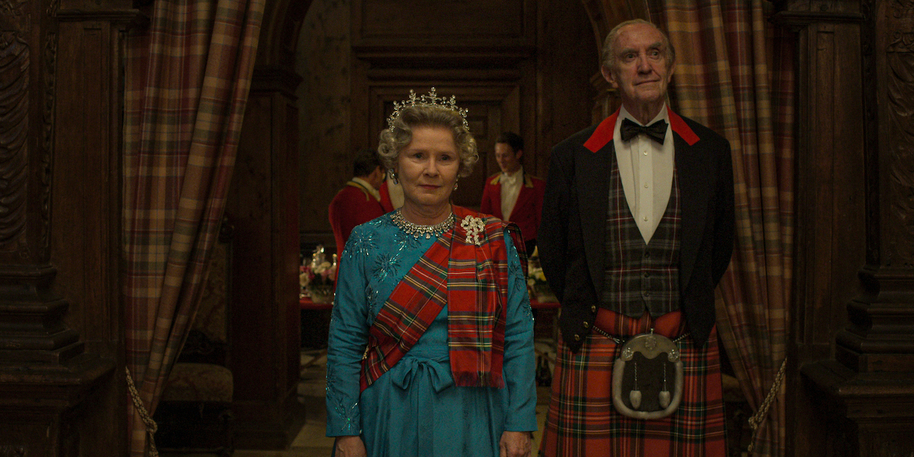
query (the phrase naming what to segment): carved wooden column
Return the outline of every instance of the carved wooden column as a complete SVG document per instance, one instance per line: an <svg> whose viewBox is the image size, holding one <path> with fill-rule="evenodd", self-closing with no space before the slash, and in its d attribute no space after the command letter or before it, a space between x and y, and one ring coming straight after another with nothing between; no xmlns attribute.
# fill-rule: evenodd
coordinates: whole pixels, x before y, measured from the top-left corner
<svg viewBox="0 0 914 457"><path fill-rule="evenodd" d="M126 416L118 407L123 377L113 376L120 342L117 269L119 213L119 126L120 44L125 24L135 16L129 2L103 1L84 2L60 0L31 1L13 0L0 3L0 455L47 456L96 455L102 448L115 453L124 448L124 431L112 426ZM108 166L97 167L100 155ZM102 235L84 238L85 232ZM105 242L92 244L101 236Z"/></svg>
<svg viewBox="0 0 914 457"><path fill-rule="evenodd" d="M801 89L800 124L814 138L825 132L862 131L861 145L834 144L834 153L823 149L805 151L802 139L798 156L815 152L824 157L841 153L849 156L834 161L862 165L859 172L847 171L852 180L838 179L831 183L837 197L848 186L865 199L865 264L858 273L861 292L847 300L843 328L834 329L834 351L830 358L809 363L800 368L805 387L804 395L822 412L816 417L818 424L803 432L822 444L801 455L854 456L906 456L914 454L914 316L914 227L910 222L914 216L914 122L910 115L914 106L914 6L907 0L867 0L851 2L800 2L794 18L812 19L804 29L807 55L819 55L829 42L808 31L834 27L835 43L846 45L848 34L859 35L859 46L834 51L849 56L806 91ZM854 212L841 214L844 203L856 208L855 197L832 199L838 210L826 235L836 236L862 214ZM837 95L836 116L824 112L825 119L802 115L804 101L821 108L820 100L832 98L817 90L820 84ZM820 284L820 293L827 294L834 290L847 292L846 282L852 279L834 277L831 283ZM859 89L835 90L820 81L843 81L860 79ZM814 249L801 256L816 274L832 265L818 265ZM803 66L808 73L823 64L812 57ZM812 164L827 175L835 169L825 161ZM797 179L800 187L824 179L810 175L809 179ZM859 249L860 240L848 239L851 254ZM836 5L853 7L842 11L828 10ZM859 107L855 114L846 109L846 104ZM811 244L819 243L811 237L824 234L809 232ZM800 303L800 317L807 312ZM806 290L806 298L816 293ZM798 216L805 211L802 204Z"/></svg>

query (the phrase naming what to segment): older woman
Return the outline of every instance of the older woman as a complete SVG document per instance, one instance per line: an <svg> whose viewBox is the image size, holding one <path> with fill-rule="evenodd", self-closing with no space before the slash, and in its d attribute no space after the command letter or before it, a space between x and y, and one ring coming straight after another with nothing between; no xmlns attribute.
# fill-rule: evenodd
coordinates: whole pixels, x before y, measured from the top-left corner
<svg viewBox="0 0 914 457"><path fill-rule="evenodd" d="M454 98L439 98L433 90L420 98L411 92L409 99L397 104L380 139L379 153L391 179L398 179L404 191L403 207L355 228L344 249L330 328L327 371L327 435L337 437L334 449L336 456L529 456L531 432L536 429L533 335L533 322L523 274L525 270L515 244L523 240L516 228L499 220L452 205L449 199L461 176L468 176L477 159L476 144L466 125L466 111L457 107Z"/></svg>

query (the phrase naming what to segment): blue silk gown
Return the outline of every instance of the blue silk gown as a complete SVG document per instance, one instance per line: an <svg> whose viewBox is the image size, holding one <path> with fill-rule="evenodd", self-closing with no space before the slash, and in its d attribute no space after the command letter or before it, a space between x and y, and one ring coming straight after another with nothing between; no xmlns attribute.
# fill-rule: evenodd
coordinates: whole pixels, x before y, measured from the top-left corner
<svg viewBox="0 0 914 457"><path fill-rule="evenodd" d="M446 306L416 344L398 363L359 395L360 362L367 343L368 330L383 305L398 283L435 240L422 237L415 239L391 223L391 213L357 227L347 241L339 267L338 282L330 326L327 367L327 436L361 435L370 457L448 457L452 456L495 457L499 456L499 441L504 431L534 431L537 427L535 413L536 400L533 320L523 272L510 236L503 237L508 246L509 282L504 364L505 388L458 387L454 385L449 362Z"/></svg>

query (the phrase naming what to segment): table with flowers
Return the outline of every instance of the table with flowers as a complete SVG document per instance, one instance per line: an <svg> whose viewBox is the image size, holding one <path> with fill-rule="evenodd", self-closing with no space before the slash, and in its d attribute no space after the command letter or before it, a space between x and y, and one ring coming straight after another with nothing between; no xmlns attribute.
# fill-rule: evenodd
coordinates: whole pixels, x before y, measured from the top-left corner
<svg viewBox="0 0 914 457"><path fill-rule="evenodd" d="M309 257L304 258L299 270L300 288L299 298L301 327L301 347L325 348L327 343L327 336L329 328L330 313L335 286L335 280L337 268L336 253L328 258L322 245L318 245Z"/></svg>

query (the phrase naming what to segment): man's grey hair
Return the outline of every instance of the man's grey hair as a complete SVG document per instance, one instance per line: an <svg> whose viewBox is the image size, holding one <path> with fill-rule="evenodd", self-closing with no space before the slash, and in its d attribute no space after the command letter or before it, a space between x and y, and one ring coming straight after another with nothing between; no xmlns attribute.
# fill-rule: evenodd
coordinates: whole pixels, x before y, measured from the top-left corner
<svg viewBox="0 0 914 457"><path fill-rule="evenodd" d="M621 23L615 26L608 34L603 44L601 60L601 66L610 69L614 67L617 52L613 47L621 31L621 29L629 25L640 24L645 24L654 27L662 36L668 65L672 65L675 61L675 50L668 37L658 26L648 21L641 19L633 19Z"/></svg>

